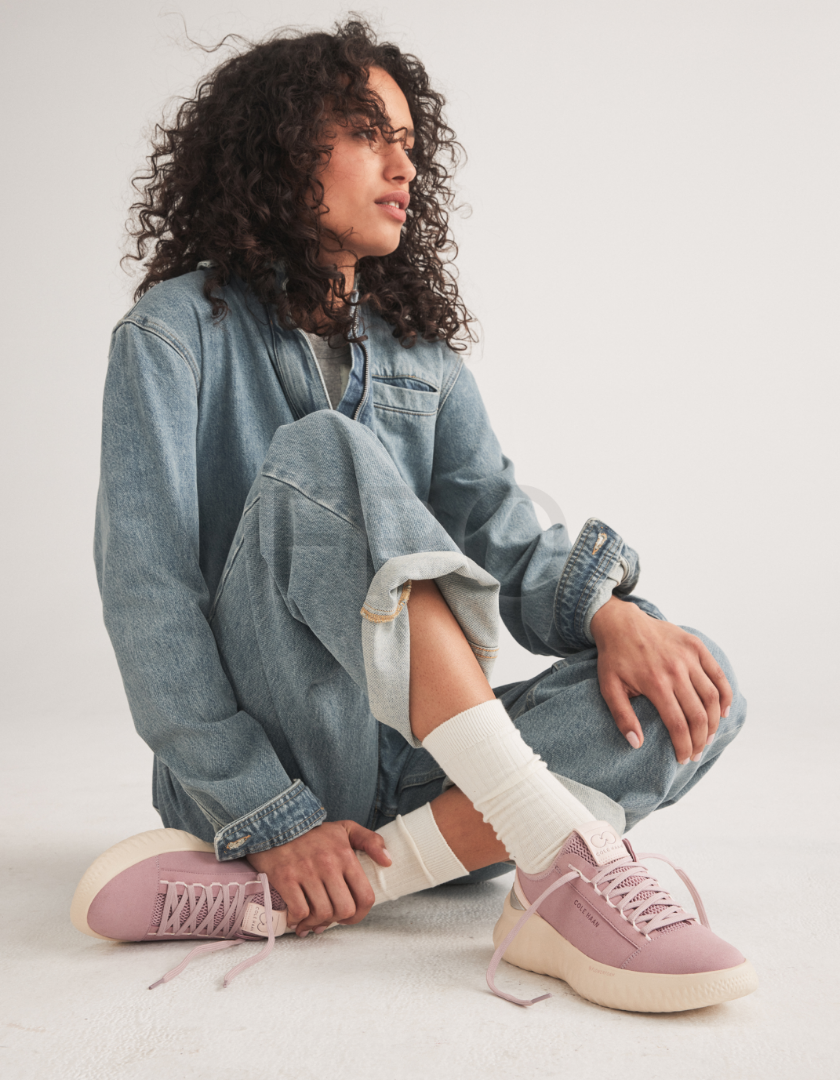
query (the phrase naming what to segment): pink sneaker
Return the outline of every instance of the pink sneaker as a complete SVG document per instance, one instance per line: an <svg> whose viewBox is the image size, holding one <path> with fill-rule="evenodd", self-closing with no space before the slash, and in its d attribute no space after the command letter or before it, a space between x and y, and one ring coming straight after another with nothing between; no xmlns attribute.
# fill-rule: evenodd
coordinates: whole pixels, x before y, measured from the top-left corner
<svg viewBox="0 0 840 1080"><path fill-rule="evenodd" d="M669 863L686 883L697 906L700 921L680 907L638 860L628 840L620 840L608 822L591 822L572 833L551 868L533 876L518 870L493 936L496 949L487 972L487 983L497 996L526 1007L552 995L523 1000L501 992L495 987L494 974L501 958L524 969L564 980L580 995L605 1007L638 1012L676 1012L707 1006L745 996L758 988L756 972L738 951L711 932L700 897L685 873L662 856L645 853L638 858L655 857Z"/></svg>
<svg viewBox="0 0 840 1080"><path fill-rule="evenodd" d="M260 960L273 948L275 937L286 932L286 906L279 894L270 888L266 874L257 874L245 859L221 863L215 859L213 846L182 830L160 829L138 834L115 845L96 859L81 879L71 903L71 920L77 929L92 936L117 941L157 941L178 940L211 941L192 950L184 960L149 988L153 988L179 974L195 955L266 938L264 949L227 972L225 986L241 971ZM267 922L266 911L271 910L272 918Z"/></svg>

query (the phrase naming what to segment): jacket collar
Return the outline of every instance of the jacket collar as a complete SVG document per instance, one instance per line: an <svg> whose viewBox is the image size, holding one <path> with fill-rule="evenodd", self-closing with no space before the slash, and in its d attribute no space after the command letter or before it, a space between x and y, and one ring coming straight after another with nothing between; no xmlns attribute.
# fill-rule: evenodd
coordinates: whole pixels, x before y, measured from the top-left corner
<svg viewBox="0 0 840 1080"><path fill-rule="evenodd" d="M323 385L311 347L301 332L291 324L281 327L274 312L269 311L275 346L274 350L275 366L288 401L298 417L329 406L324 396ZM351 344L352 366L346 391L337 411L373 429L375 421L370 376L370 359L368 348L357 344ZM350 301L357 329L364 333L364 315L359 300L359 290L357 286L350 294ZM283 260L279 259L273 265L280 288L285 289L288 276Z"/></svg>

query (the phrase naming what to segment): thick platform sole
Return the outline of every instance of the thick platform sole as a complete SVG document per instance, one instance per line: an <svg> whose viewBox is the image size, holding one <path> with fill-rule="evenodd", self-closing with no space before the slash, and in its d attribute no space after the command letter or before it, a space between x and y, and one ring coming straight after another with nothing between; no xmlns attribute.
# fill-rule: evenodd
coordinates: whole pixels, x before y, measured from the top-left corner
<svg viewBox="0 0 840 1080"><path fill-rule="evenodd" d="M102 888L117 875L139 862L158 855L178 851L195 851L214 852L213 845L179 829L158 829L141 833L121 841L103 853L92 863L79 882L71 904L71 920L76 929L88 935L105 940L118 940L104 937L90 928L87 918L91 903Z"/></svg>
<svg viewBox="0 0 840 1080"><path fill-rule="evenodd" d="M758 979L752 965L747 961L735 968L684 975L637 973L595 962L576 948L537 914L533 914L505 952L504 960L523 969L563 980L583 997L600 1005L624 1011L651 1013L679 1012L708 1006L743 997L757 989ZM512 908L509 894L505 900L503 912L494 930L493 940L496 947L513 928L523 913Z"/></svg>

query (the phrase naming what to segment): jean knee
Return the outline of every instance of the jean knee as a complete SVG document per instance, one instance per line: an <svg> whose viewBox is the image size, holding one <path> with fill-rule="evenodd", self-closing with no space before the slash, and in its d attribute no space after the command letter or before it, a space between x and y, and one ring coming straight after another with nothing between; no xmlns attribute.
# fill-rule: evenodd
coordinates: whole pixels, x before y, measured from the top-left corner
<svg viewBox="0 0 840 1080"><path fill-rule="evenodd" d="M294 431L296 439L312 439L319 447L325 444L352 442L357 439L369 437L370 433L363 424L358 423L342 413L329 409L321 409L306 415L290 425L282 425L275 433L275 437L287 435Z"/></svg>

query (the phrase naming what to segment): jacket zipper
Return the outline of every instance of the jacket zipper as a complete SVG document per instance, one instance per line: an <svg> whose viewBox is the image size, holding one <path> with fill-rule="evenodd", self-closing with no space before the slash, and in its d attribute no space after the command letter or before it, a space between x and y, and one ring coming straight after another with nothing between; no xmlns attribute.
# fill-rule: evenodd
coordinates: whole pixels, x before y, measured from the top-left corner
<svg viewBox="0 0 840 1080"><path fill-rule="evenodd" d="M370 370L369 359L367 351L363 343L359 342L364 357L363 380L363 392L359 402L353 415L353 420L358 420L360 414L367 400L370 386ZM356 305L354 311L354 335L357 331L358 327L358 305Z"/></svg>
<svg viewBox="0 0 840 1080"><path fill-rule="evenodd" d="M370 384L369 359L364 343L359 343L364 356L364 377L363 394L358 404L352 419L357 420L366 402L368 396Z"/></svg>
<svg viewBox="0 0 840 1080"><path fill-rule="evenodd" d="M357 420L368 398L370 386L370 372L369 357L364 342L359 344L362 350L364 359L363 374L363 393L353 415L353 420ZM306 335L300 328L296 328L296 332L300 333L315 362L315 367L319 374L326 398L330 403L330 398L326 386L325 381L311 343ZM275 363L275 367L288 402L290 399L283 382L279 363ZM358 311L357 306L354 315L354 332L358 329ZM272 340L273 349L276 350L276 341Z"/></svg>

